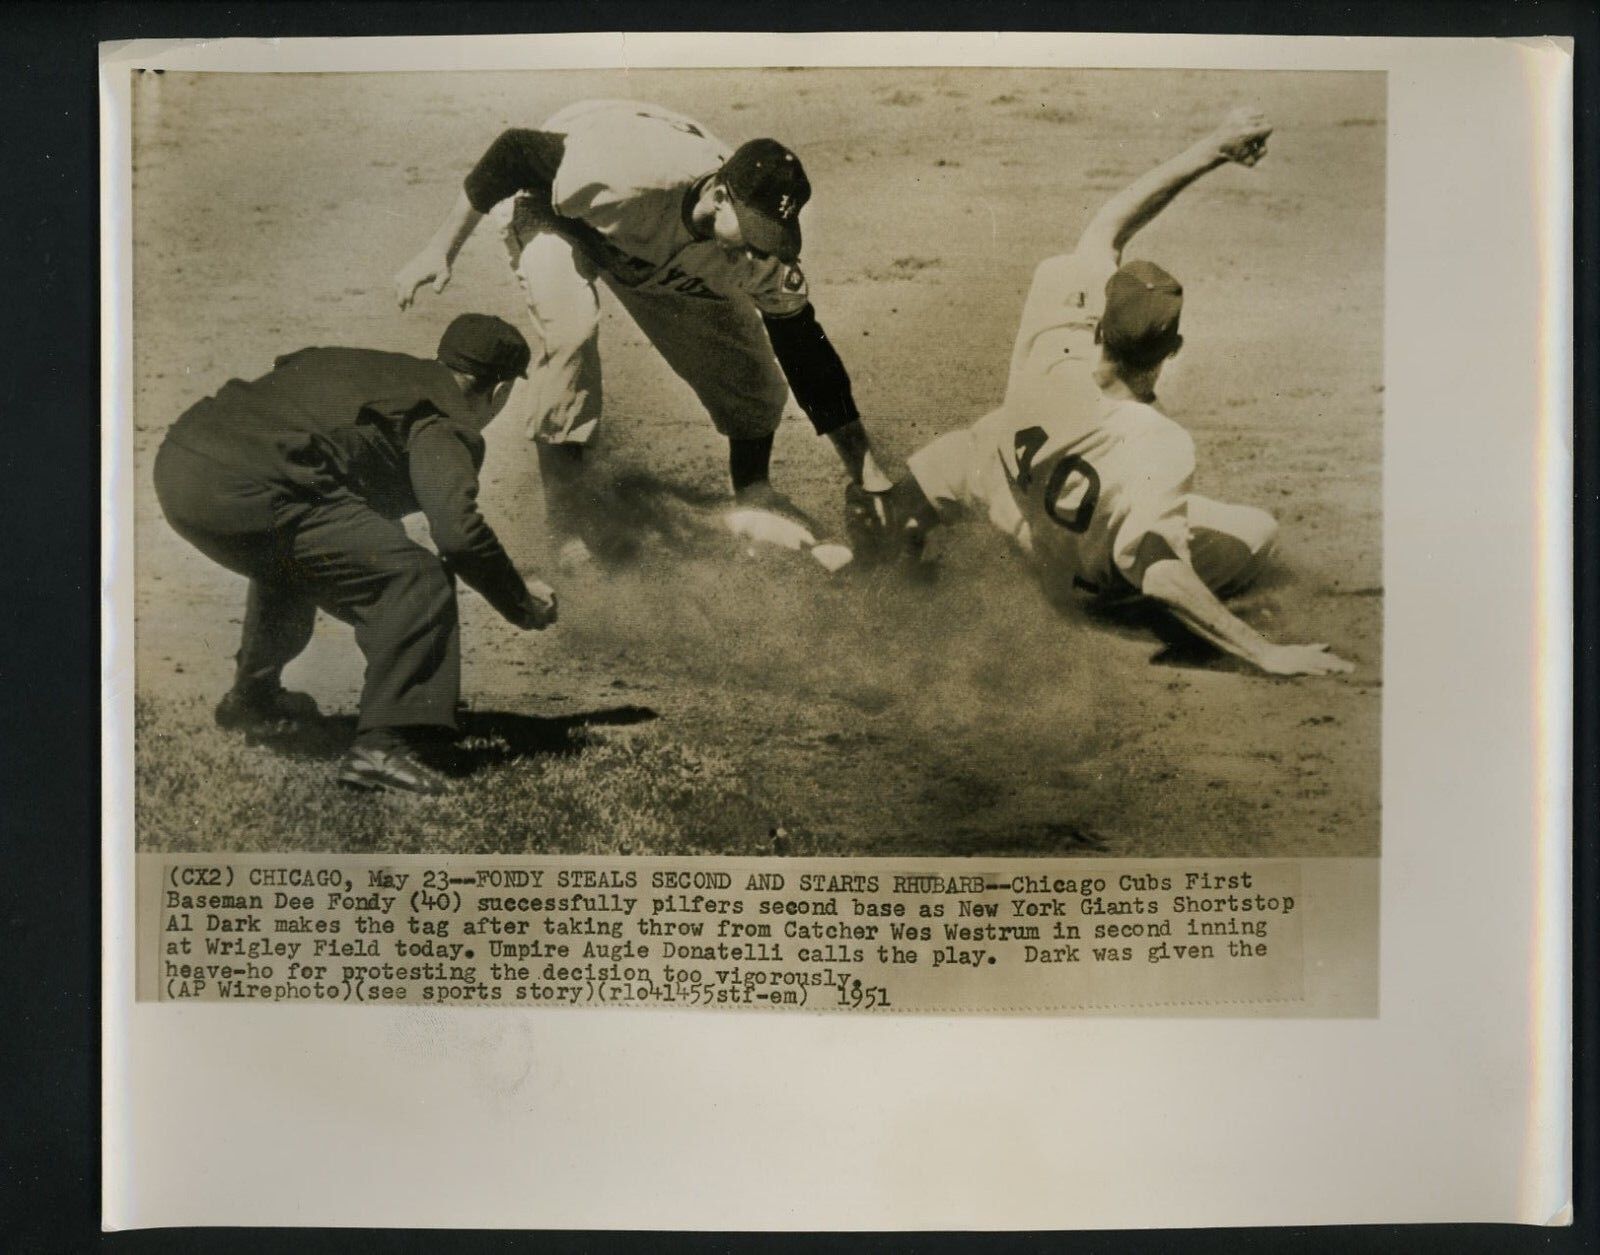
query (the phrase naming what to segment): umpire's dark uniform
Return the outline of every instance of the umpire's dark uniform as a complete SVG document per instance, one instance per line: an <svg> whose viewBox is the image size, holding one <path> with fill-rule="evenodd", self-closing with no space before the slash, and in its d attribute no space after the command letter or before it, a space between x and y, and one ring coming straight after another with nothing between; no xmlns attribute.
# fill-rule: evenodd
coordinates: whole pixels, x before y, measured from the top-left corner
<svg viewBox="0 0 1600 1255"><path fill-rule="evenodd" d="M277 689L282 668L309 644L317 606L351 625L367 662L356 743L370 730L454 727L460 680L459 630L452 574L458 575L519 627L541 627L553 617L553 603L531 594L475 504L485 445L480 431L493 416L494 383L525 372L530 353L519 331L498 319L469 314L450 324L435 362L390 352L347 348L307 348L278 359L273 372L250 382L235 380L185 413L170 429L154 463L155 490L170 525L201 552L250 580L235 691ZM439 557L411 541L397 519L420 508L426 515ZM473 377L464 388L454 371Z"/></svg>

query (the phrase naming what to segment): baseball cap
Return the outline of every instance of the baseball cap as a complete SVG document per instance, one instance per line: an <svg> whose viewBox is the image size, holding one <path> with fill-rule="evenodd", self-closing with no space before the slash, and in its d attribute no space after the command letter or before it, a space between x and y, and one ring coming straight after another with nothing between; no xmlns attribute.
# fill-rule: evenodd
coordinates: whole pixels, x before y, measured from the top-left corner
<svg viewBox="0 0 1600 1255"><path fill-rule="evenodd" d="M474 375L491 374L499 380L525 376L531 359L531 351L524 337L514 326L495 316L473 313L458 315L449 325L440 340L437 357L450 368Z"/></svg>
<svg viewBox="0 0 1600 1255"><path fill-rule="evenodd" d="M1148 261L1134 261L1120 267L1107 281L1105 306L1099 329L1100 339L1115 356L1143 363L1159 361L1176 347L1183 292L1177 280L1162 268Z"/></svg>
<svg viewBox="0 0 1600 1255"><path fill-rule="evenodd" d="M743 143L722 166L721 176L733 198L733 207L747 245L791 263L798 258L802 244L798 214L811 195L810 183L796 154L774 139L762 138Z"/></svg>

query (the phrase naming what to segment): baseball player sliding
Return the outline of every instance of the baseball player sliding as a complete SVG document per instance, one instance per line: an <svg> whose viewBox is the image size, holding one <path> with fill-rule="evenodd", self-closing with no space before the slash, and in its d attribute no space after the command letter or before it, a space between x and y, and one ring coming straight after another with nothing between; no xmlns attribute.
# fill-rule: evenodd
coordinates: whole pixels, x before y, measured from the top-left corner
<svg viewBox="0 0 1600 1255"><path fill-rule="evenodd" d="M677 374L690 385L729 444L729 471L739 506L799 516L768 482L773 437L790 389L816 429L831 440L855 485L871 493L891 486L874 459L845 367L816 318L798 260L801 248L799 214L812 192L798 157L774 139L755 139L733 151L697 122L657 106L628 101L588 101L562 109L537 130L511 129L498 136L465 179L462 193L428 243L395 277L396 296L404 309L424 284L443 290L456 254L487 213L497 218L526 298L537 342L527 429L537 451L551 532L564 566L585 561L606 536L593 494L585 487L583 454L602 417L602 388L596 280L604 282Z"/></svg>
<svg viewBox="0 0 1600 1255"><path fill-rule="evenodd" d="M853 511L858 550L888 535L893 545L919 549L927 528L969 510L982 512L1034 560L1043 577L1099 599L1116 600L1141 595L1162 606L1193 634L1269 674L1289 676L1348 672L1352 665L1322 645L1273 644L1229 611L1220 600L1253 582L1273 548L1278 525L1264 510L1214 501L1191 491L1195 450L1190 436L1158 408L1154 391L1165 362L1180 350L1181 286L1168 272L1145 260L1121 264L1121 253L1131 237L1199 177L1229 162L1252 167L1264 154L1271 127L1260 113L1240 109L1204 139L1134 182L1095 214L1072 253L1044 260L1035 273L1013 350L1005 402L970 428L942 436L909 459L910 476L879 498L856 498Z"/></svg>

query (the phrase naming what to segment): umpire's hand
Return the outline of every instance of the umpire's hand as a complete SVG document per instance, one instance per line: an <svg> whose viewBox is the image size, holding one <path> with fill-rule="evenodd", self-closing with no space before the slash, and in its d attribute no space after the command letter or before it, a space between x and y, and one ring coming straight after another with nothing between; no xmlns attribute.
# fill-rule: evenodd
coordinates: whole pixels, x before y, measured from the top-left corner
<svg viewBox="0 0 1600 1255"><path fill-rule="evenodd" d="M514 621L516 626L524 630L541 630L555 623L558 617L557 596L554 590L542 581L530 580L527 584L529 599L527 607L520 619Z"/></svg>

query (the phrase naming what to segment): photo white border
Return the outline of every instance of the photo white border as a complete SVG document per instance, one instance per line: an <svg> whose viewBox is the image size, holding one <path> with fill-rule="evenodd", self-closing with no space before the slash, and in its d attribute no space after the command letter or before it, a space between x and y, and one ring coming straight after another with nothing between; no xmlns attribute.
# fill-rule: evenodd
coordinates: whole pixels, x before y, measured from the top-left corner
<svg viewBox="0 0 1600 1255"><path fill-rule="evenodd" d="M264 1224L715 1229L1060 1228L1446 1221L1561 1222L1570 1200L1571 42L1097 35L871 33L818 35L661 34L131 43L102 49L104 804L104 1220L107 1227ZM716 1014L439 1011L133 1004L131 273L128 170L129 66L248 72L790 65L794 64L1384 70L1389 78L1384 443L1385 610L1381 1017L1368 1021L941 1020ZM507 1089L506 1051L532 1069Z"/></svg>

